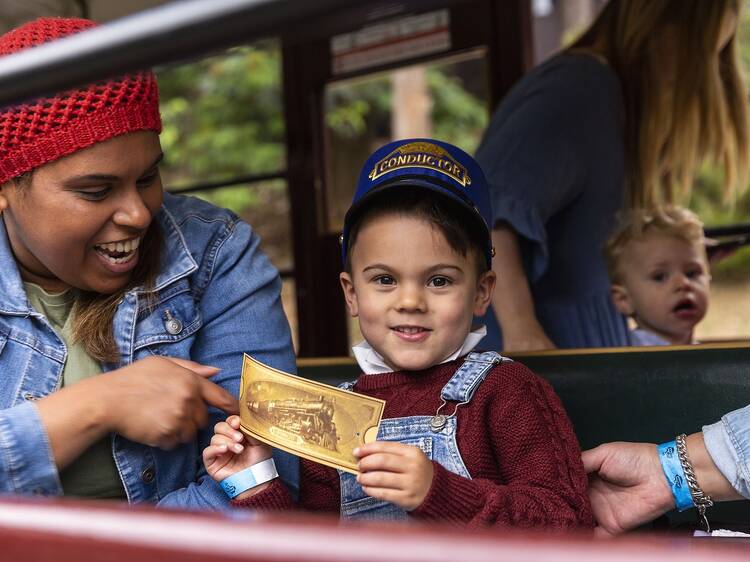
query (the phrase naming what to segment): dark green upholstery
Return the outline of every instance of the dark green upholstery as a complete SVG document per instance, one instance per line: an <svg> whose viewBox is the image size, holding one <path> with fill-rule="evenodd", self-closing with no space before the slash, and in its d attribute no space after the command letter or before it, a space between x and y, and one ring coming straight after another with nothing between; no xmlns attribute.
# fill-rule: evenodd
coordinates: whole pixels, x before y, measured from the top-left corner
<svg viewBox="0 0 750 562"><path fill-rule="evenodd" d="M717 422L724 413L750 404L750 345L721 345L649 350L584 351L580 353L552 352L518 355L516 359L550 382L560 397L573 423L581 445L585 449L610 441L628 441L663 442L671 439L679 432L690 433L699 431L702 425ZM353 360L338 358L329 360L300 360L299 375L331 384L356 378L360 372ZM750 502L732 502L715 506L709 512L712 520L750 523ZM672 522L692 521L695 516L693 510L682 514L669 514Z"/></svg>

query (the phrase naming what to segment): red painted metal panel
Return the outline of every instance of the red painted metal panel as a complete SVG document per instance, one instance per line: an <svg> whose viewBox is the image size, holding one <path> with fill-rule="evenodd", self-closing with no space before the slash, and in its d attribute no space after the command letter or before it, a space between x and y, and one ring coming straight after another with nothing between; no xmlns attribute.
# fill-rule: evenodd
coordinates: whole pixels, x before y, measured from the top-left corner
<svg viewBox="0 0 750 562"><path fill-rule="evenodd" d="M457 561L542 562L622 562L636 560L640 562L662 561L679 557L680 562L744 562L748 560L748 543L709 539L692 539L688 537L644 535L615 540L595 539L590 534L526 533L504 530L469 531L438 526L378 524L342 524L331 518L295 515L261 515L243 511L220 514L195 514L93 502L19 500L0 501L0 560L47 561L64 562L86 560L113 562L156 560L164 562L261 561L331 562L355 560L359 562L453 562Z"/></svg>

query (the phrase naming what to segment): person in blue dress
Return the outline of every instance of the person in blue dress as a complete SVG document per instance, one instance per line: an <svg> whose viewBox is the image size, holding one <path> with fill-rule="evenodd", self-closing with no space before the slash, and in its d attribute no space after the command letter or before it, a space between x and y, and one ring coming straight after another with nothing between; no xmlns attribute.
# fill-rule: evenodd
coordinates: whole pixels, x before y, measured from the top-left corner
<svg viewBox="0 0 750 562"><path fill-rule="evenodd" d="M476 156L491 185L493 212L493 240L497 254L494 264L498 279L492 304L499 326L491 312L485 320L490 333L482 345L489 349L526 350L560 347L595 347L628 345L627 324L612 302L602 250L621 208L649 207L673 201L679 192L688 193L699 161L711 155L724 164L727 188L732 189L746 173L748 161L747 92L740 78L736 58L735 32L739 6L737 0L698 2L678 0L611 0L588 30L571 47L531 71L508 94L495 113Z"/></svg>

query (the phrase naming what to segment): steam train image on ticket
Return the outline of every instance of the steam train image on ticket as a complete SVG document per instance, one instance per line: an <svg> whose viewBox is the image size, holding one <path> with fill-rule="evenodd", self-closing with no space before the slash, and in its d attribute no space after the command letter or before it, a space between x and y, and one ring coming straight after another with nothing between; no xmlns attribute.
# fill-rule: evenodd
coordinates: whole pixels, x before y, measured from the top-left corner
<svg viewBox="0 0 750 562"><path fill-rule="evenodd" d="M247 401L248 410L271 424L286 432L300 437L306 441L332 451L337 451L338 436L335 424L333 420L335 410L333 398L320 396L315 399L290 399Z"/></svg>

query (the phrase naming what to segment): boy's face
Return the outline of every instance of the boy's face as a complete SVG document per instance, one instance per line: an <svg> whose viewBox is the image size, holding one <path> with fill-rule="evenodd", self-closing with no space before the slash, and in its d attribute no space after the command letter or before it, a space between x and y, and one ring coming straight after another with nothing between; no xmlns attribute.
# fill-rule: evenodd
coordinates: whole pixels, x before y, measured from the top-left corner
<svg viewBox="0 0 750 562"><path fill-rule="evenodd" d="M459 349L471 328L473 315L483 315L489 305L495 282L495 274L487 271L478 278L474 252L464 257L452 249L439 229L423 220L399 214L389 214L367 221L361 228L351 254L351 274L343 272L340 277L350 315L358 317L362 335L393 370L419 370L438 364Z"/></svg>
<svg viewBox="0 0 750 562"><path fill-rule="evenodd" d="M691 343L694 326L704 317L707 309L710 278L703 249L698 245L673 236L657 233L647 233L644 239L631 242L625 250L620 268L621 282L612 286L613 299L619 311L626 315L634 317L640 327L664 338L672 343Z"/></svg>

